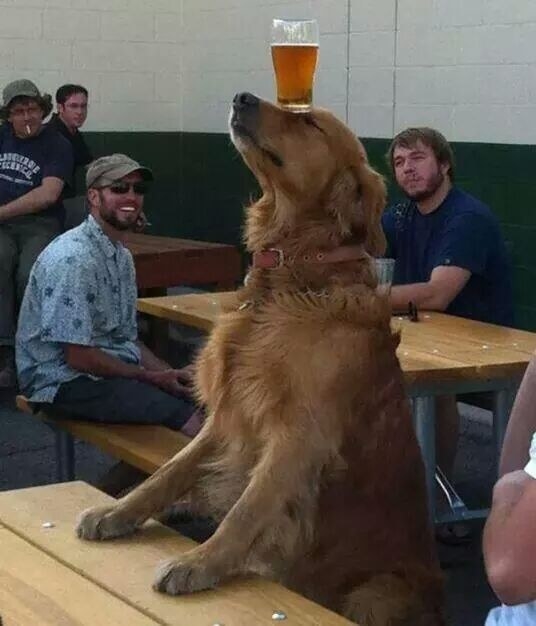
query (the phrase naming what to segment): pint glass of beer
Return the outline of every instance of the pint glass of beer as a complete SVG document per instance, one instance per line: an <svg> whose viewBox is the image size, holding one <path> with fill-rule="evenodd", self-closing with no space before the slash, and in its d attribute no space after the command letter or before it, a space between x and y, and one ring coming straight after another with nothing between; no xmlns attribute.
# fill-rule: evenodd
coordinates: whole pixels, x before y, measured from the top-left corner
<svg viewBox="0 0 536 626"><path fill-rule="evenodd" d="M311 108L313 81L318 55L318 25L316 20L292 20L274 19L272 23L272 37L271 50L277 86L277 101L281 107L297 112L307 111Z"/></svg>

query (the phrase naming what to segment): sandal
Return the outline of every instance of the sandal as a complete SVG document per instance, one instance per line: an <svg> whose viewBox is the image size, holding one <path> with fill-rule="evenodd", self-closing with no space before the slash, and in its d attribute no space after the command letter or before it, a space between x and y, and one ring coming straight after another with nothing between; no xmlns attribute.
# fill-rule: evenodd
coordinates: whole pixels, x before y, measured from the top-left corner
<svg viewBox="0 0 536 626"><path fill-rule="evenodd" d="M445 545L452 546L460 546L469 544L473 539L473 533L468 525L462 522L458 522L454 523L450 523L444 524L435 529L435 534L436 540Z"/></svg>

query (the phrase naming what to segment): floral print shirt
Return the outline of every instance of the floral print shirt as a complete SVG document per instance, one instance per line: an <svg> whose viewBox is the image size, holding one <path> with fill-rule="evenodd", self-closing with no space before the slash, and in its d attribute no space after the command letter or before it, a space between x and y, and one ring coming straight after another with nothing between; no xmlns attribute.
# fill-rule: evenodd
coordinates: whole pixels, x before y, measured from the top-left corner
<svg viewBox="0 0 536 626"><path fill-rule="evenodd" d="M134 264L131 254L122 244L111 241L91 214L82 224L58 237L40 254L32 269L20 311L16 340L16 356L19 384L22 392L33 402L52 402L60 385L82 375L97 378L73 369L65 362L64 343L95 347L128 363L139 363L141 357L137 341L136 303L137 293Z"/></svg>

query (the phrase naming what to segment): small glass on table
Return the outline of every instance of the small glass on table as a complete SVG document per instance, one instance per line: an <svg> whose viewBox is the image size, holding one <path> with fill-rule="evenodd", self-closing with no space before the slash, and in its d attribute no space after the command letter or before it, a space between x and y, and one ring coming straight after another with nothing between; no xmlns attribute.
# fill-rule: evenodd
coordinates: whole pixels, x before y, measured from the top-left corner
<svg viewBox="0 0 536 626"><path fill-rule="evenodd" d="M389 295L394 275L395 263L395 259L391 258L375 258L374 260L378 284L378 291Z"/></svg>

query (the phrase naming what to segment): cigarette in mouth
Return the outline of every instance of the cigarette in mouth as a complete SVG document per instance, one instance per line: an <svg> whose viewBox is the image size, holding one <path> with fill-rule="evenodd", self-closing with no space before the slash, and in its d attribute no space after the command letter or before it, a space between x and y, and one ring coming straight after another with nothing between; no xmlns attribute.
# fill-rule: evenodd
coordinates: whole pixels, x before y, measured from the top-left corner
<svg viewBox="0 0 536 626"><path fill-rule="evenodd" d="M25 129L28 135L32 134L31 133L31 127L27 124L25 127Z"/></svg>

